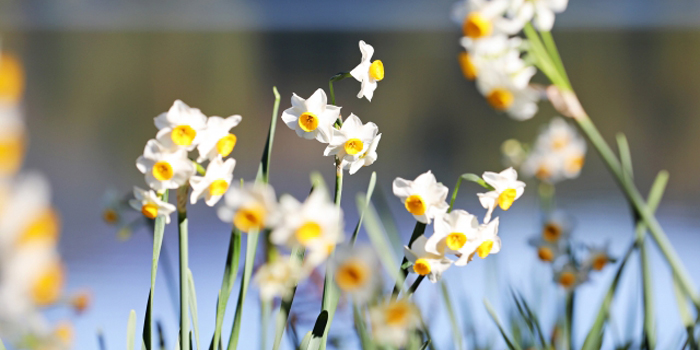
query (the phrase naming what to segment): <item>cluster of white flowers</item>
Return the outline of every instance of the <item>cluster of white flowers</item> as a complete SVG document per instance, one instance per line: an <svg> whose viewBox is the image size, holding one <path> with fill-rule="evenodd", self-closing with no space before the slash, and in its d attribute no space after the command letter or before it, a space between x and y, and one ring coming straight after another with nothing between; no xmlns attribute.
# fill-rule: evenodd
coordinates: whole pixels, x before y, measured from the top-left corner
<svg viewBox="0 0 700 350"><path fill-rule="evenodd" d="M51 204L51 192L49 183L41 174L20 172L27 142L21 103L24 87L24 75L21 61L15 56L3 53L0 57L0 337L10 345L23 348L65 349L71 346L73 335L73 329L70 321L61 321L54 325L46 319L42 313L43 309L61 304L72 304L78 312L84 310L88 303L88 295L83 293L72 297L64 295L65 269L57 248L61 225L57 212Z"/></svg>
<svg viewBox="0 0 700 350"><path fill-rule="evenodd" d="M481 225L475 216L463 210L448 211L449 207L446 201L448 188L437 181L434 175L429 171L418 176L415 180L411 181L400 178L394 179L393 192L404 204L406 209L419 223L428 224L435 220L432 237L419 236L410 246L405 247L405 255L412 264L412 271L422 276L427 276L431 282L437 282L441 276L453 263L458 266L465 266L476 254L482 259L501 250L501 241L498 235L499 218L491 220L491 215L497 206L506 211L524 192L525 184L517 179L517 172L511 167L499 173L485 172L481 177L493 190L478 194L480 203L487 211ZM456 261L449 259L451 255L456 257Z"/></svg>
<svg viewBox="0 0 700 350"><path fill-rule="evenodd" d="M464 36L460 41L465 50L458 57L464 76L470 80L476 80L477 87L494 109L505 112L515 120L524 120L532 118L538 110L537 102L543 94L530 84L530 80L537 70L528 59L523 59L523 54L528 48L528 42L516 36L528 22L532 21L539 31L550 31L554 22L554 13L564 11L569 0L463 0L455 4L452 13L453 20L462 26Z"/></svg>

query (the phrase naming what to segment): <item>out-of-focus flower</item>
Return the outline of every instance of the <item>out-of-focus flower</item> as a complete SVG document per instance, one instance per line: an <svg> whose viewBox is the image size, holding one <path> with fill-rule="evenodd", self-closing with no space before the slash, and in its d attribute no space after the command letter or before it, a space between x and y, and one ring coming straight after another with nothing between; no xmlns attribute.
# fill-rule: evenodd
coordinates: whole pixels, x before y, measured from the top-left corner
<svg viewBox="0 0 700 350"><path fill-rule="evenodd" d="M207 125L207 118L199 109L190 107L180 100L176 100L167 113L161 114L154 119L155 125L159 130L155 138L166 148L171 149L173 148L184 149L190 151L194 149L201 140L203 132Z"/></svg>
<svg viewBox="0 0 700 350"><path fill-rule="evenodd" d="M90 291L85 290L75 294L69 301L70 305L72 306L76 313L80 314L86 311L90 306L92 301L92 297Z"/></svg>
<svg viewBox="0 0 700 350"><path fill-rule="evenodd" d="M523 40L518 37L514 37L510 38L502 34L476 40L469 37L464 37L459 41L466 51L461 53L459 59L462 70L465 77L470 80L476 79L482 70L495 69L515 75L523 68L528 65L520 58L521 50L524 46Z"/></svg>
<svg viewBox="0 0 700 350"><path fill-rule="evenodd" d="M174 189L179 187L186 183L195 172L195 167L191 160L188 160L186 149L180 149L172 151L166 148L156 140L151 139L146 144L143 155L137 159L136 164L139 171L145 174L146 183L153 189L158 191L166 189Z"/></svg>
<svg viewBox="0 0 700 350"><path fill-rule="evenodd" d="M594 246L589 248L589 252L588 256L582 264L584 268L592 269L596 271L600 271L604 269L608 264L615 261L609 253L609 246L607 245L598 247Z"/></svg>
<svg viewBox="0 0 700 350"><path fill-rule="evenodd" d="M495 67L492 69L483 69L477 80L477 87L487 101L495 110L507 113L512 118L520 121L532 118L536 113L538 109L537 103L540 98L540 92L528 85L531 77L536 73L536 68L526 65L521 61L514 61L514 64L522 64L522 67L514 70L506 70ZM495 65L500 64L497 62L491 62L488 64Z"/></svg>
<svg viewBox="0 0 700 350"><path fill-rule="evenodd" d="M235 187L230 187L224 198L224 205L218 208L218 215L221 220L225 222L232 223L242 232L258 231L266 227L271 227L277 223L278 215L276 196L274 190L271 185L260 183L248 184L241 188Z"/></svg>
<svg viewBox="0 0 700 350"><path fill-rule="evenodd" d="M254 276L253 281L259 288L260 292L260 296L262 300L270 301L276 297L284 298L290 295L293 289L302 277L302 272L301 265L298 260L294 259L289 256L281 256L276 259L261 266Z"/></svg>
<svg viewBox="0 0 700 350"><path fill-rule="evenodd" d="M25 84L25 77L23 65L19 58L12 54L6 53L2 53L0 56L0 102L12 104L17 104L21 99L23 95Z"/></svg>
<svg viewBox="0 0 700 350"><path fill-rule="evenodd" d="M458 266L463 266L467 264L474 251L475 246L467 244L468 241L476 241L479 237L479 224L476 217L463 210L455 210L447 214L441 214L436 216L434 224L434 233L427 241L425 247L425 251L438 255L451 254L455 254L460 257L454 264Z"/></svg>
<svg viewBox="0 0 700 350"><path fill-rule="evenodd" d="M292 107L283 111L281 118L290 129L295 130L298 136L308 140L315 139L325 144L330 141L332 125L340 116L340 111L341 107L327 104L327 97L323 89L318 88L308 99L304 99L293 93L291 100Z"/></svg>
<svg viewBox="0 0 700 350"><path fill-rule="evenodd" d="M417 308L413 303L406 299L394 299L372 307L369 311L372 328L373 339L379 343L399 348L405 346L408 340L410 333L417 329L421 323L420 314Z"/></svg>
<svg viewBox="0 0 700 350"><path fill-rule="evenodd" d="M354 247L343 247L338 249L332 260L332 268L334 271L335 281L340 290L351 295L356 303L368 303L378 291L381 285L381 276L380 272L376 267L379 266L378 259L376 255L370 246L356 246Z"/></svg>
<svg viewBox="0 0 700 350"><path fill-rule="evenodd" d="M517 16L505 16L506 12L512 9L511 1L507 0L465 0L457 2L453 7L451 16L454 22L462 25L463 35L475 39L485 38L495 34L514 34L520 31L532 15L525 12L517 13Z"/></svg>
<svg viewBox="0 0 700 350"><path fill-rule="evenodd" d="M484 224L489 222L494 209L498 206L503 210L508 210L514 202L524 193L525 183L517 180L517 171L511 167L506 169L499 173L485 171L482 176L485 182L495 189L485 193L479 193L478 196L481 204L487 211L484 220Z"/></svg>
<svg viewBox="0 0 700 350"><path fill-rule="evenodd" d="M56 345L55 349L67 349L71 348L74 340L74 328L72 323L68 321L60 321L53 330L52 337L56 342L52 345Z"/></svg>
<svg viewBox="0 0 700 350"><path fill-rule="evenodd" d="M26 142L25 128L19 105L7 104L0 104L0 176L10 176L16 174L21 167L25 152ZM2 79L2 73L0 73L0 82Z"/></svg>
<svg viewBox="0 0 700 350"><path fill-rule="evenodd" d="M195 204L199 198L205 197L205 201L208 206L214 206L227 191L233 178L233 173L236 163L235 159L231 158L224 161L221 156L217 156L208 165L206 171L205 176L192 176L190 179L190 184L192 188L190 199L191 204Z"/></svg>
<svg viewBox="0 0 700 350"><path fill-rule="evenodd" d="M434 217L438 214L446 212L449 206L446 201L448 192L448 188L441 183L438 183L431 171L427 171L412 181L401 178L396 178L393 182L393 194L399 198L404 204L407 211L413 215L416 220L422 223L429 224Z"/></svg>
<svg viewBox="0 0 700 350"><path fill-rule="evenodd" d="M377 82L382 80L384 77L384 66L381 60L370 61L374 53L374 48L370 45L361 40L359 43L359 47L362 54L361 63L353 69L350 73L357 81L361 82L361 89L357 96L359 98L366 97L370 102L377 87Z"/></svg>
<svg viewBox="0 0 700 350"><path fill-rule="evenodd" d="M235 134L230 133L230 130L241 122L242 118L239 114L224 118L216 116L212 116L207 119L206 127L201 136L201 142L196 146L199 154L197 161L202 162L205 160L213 160L218 156L225 157L229 156L233 150L237 142L237 138Z"/></svg>
<svg viewBox="0 0 700 350"><path fill-rule="evenodd" d="M546 240L541 237L534 237L528 240L528 244L534 247L537 251L537 255L540 260L551 263L555 261L563 252L561 248L561 244L558 242L550 242Z"/></svg>
<svg viewBox="0 0 700 350"><path fill-rule="evenodd" d="M555 13L560 13L565 10L568 4L568 0L516 0L512 2L511 9L515 14L515 15L528 21L532 19L535 26L539 31L551 31L555 21Z"/></svg>
<svg viewBox="0 0 700 350"><path fill-rule="evenodd" d="M572 227L571 219L564 211L556 211L548 215L542 229L541 238L545 241L551 243L558 243L566 241L569 237Z"/></svg>
<svg viewBox="0 0 700 350"><path fill-rule="evenodd" d="M515 139L508 139L502 143L501 147L501 151L503 156L503 162L506 166L510 167L519 168L526 158L528 154L525 147L522 143Z"/></svg>
<svg viewBox="0 0 700 350"><path fill-rule="evenodd" d="M427 276L430 281L434 283L438 281L441 277L442 273L448 269L452 265L453 261L440 254L436 254L426 251L427 238L422 235L412 243L411 247L404 246L405 256L413 265L412 269L414 273L423 276Z"/></svg>
<svg viewBox="0 0 700 350"><path fill-rule="evenodd" d="M171 204L160 199L158 195L153 190L144 190L135 186L133 190L134 197L135 198L129 201L130 206L136 210L140 211L144 216L150 219L155 219L159 216L164 217L166 225L170 223L170 216L176 209L175 205Z"/></svg>
<svg viewBox="0 0 700 350"><path fill-rule="evenodd" d="M578 177L584 163L586 150L587 147L586 142L576 130L562 118L556 117L548 125L543 128L536 141L534 148L522 165L522 171L525 176L534 176L543 181L554 183L566 179L570 179Z"/></svg>
<svg viewBox="0 0 700 350"><path fill-rule="evenodd" d="M576 267L572 262L568 262L561 267L555 270L554 275L554 281L565 289L570 291L588 280L588 269L580 269Z"/></svg>
<svg viewBox="0 0 700 350"><path fill-rule="evenodd" d="M374 146L374 150L369 150L378 132L378 128L375 123L369 122L363 125L361 120L355 114L351 114L344 122L340 129L332 129L332 136L329 143L324 152L324 156L335 155L340 159L342 168L349 168L352 175L361 167L367 163L366 156L370 153L370 165L376 157L376 142Z"/></svg>

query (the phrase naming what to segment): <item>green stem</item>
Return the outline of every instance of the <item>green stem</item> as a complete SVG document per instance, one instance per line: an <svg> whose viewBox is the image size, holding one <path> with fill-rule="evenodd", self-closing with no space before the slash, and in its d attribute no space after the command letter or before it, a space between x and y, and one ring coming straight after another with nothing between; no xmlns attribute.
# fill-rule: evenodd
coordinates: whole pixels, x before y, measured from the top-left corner
<svg viewBox="0 0 700 350"><path fill-rule="evenodd" d="M351 77L350 73L346 72L342 72L335 75L329 80L329 90L331 101L330 101L332 105L336 105L336 102L333 83L342 80L346 78ZM335 123L335 125L338 129L342 125L342 121L339 117L338 119Z"/></svg>
<svg viewBox="0 0 700 350"><path fill-rule="evenodd" d="M408 243L408 247L410 248L414 241L424 233L426 226L426 224L417 221L413 231ZM409 261L405 255L400 266L402 265L400 275L401 279L405 279L408 273L408 268L403 266ZM393 294L395 296L399 294L400 288L400 284L396 283L394 287Z"/></svg>
<svg viewBox="0 0 700 350"><path fill-rule="evenodd" d="M260 233L256 231L252 231L248 233L246 245L246 257L244 265L244 270L241 279L240 289L235 312L232 330L227 349L232 350L236 350L240 331L243 307L249 287L251 277Z"/></svg>
<svg viewBox="0 0 700 350"><path fill-rule="evenodd" d="M567 292L566 303L566 321L565 325L567 349L572 350L574 349L573 344L573 328L574 312L575 290L570 290L572 291Z"/></svg>
<svg viewBox="0 0 700 350"><path fill-rule="evenodd" d="M143 341L147 350L152 349L152 316L153 302L158 264L163 246L162 244L165 226L165 217L158 216L155 221L153 232L153 250L151 276L151 286L144 323L143 332ZM167 189L161 196L161 200L168 202L169 191ZM166 258L163 262L167 262L167 253Z"/></svg>
<svg viewBox="0 0 700 350"><path fill-rule="evenodd" d="M544 31L540 33L545 46L553 62L559 73L567 85L571 86L570 82L559 53L555 42L550 31Z"/></svg>
<svg viewBox="0 0 700 350"><path fill-rule="evenodd" d="M415 293L415 292L426 276L424 275L419 275L414 282L409 288L407 292L407 295L410 296Z"/></svg>
<svg viewBox="0 0 700 350"><path fill-rule="evenodd" d="M180 274L180 349L188 349L190 342L189 320L188 309L189 303L188 299L189 295L187 283L188 259L188 223L186 207L187 197L187 193L189 189L188 184L177 189L178 223L179 232Z"/></svg>

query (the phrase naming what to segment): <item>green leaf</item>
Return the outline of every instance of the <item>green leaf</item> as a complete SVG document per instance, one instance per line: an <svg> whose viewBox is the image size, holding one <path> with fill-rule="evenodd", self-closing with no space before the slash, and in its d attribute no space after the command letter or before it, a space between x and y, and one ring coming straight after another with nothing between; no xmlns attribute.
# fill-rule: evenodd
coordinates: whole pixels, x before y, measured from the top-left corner
<svg viewBox="0 0 700 350"><path fill-rule="evenodd" d="M194 332L196 347L199 350L201 349L200 344L199 338L198 323L199 325L198 318L197 303L195 286L192 271L188 268L187 272L188 282L189 290L188 288L189 296L189 305L192 315L192 320Z"/></svg>
<svg viewBox="0 0 700 350"><path fill-rule="evenodd" d="M461 333L461 329L459 325L449 293L445 279L440 282L443 300L448 313L453 334L453 338L455 346L454 348L458 350L463 349L463 344L464 344Z"/></svg>
<svg viewBox="0 0 700 350"><path fill-rule="evenodd" d="M307 333L303 339L300 346L300 350L318 350L322 344L322 340L324 333L328 320L328 312L324 310L319 315L315 323L313 330Z"/></svg>
<svg viewBox="0 0 700 350"><path fill-rule="evenodd" d="M356 331L357 331L363 350L374 350L375 346L367 329L364 320L362 313L359 307L355 304L353 304L353 319Z"/></svg>
<svg viewBox="0 0 700 350"><path fill-rule="evenodd" d="M542 331L539 319L529 306L524 297L513 290L513 297L516 301L519 311L522 305L527 315L522 317L526 317L529 323L533 326L539 337L540 345L541 343L542 348L548 348L547 342L545 341L544 334Z"/></svg>
<svg viewBox="0 0 700 350"><path fill-rule="evenodd" d="M628 175L630 179L633 178L633 170L630 150L628 142L626 136L622 133L618 133L616 136L616 140L617 140L621 163L623 171Z"/></svg>
<svg viewBox="0 0 700 350"><path fill-rule="evenodd" d="M248 232L246 251L246 256L243 275L241 279L240 290L238 297L231 334L227 349L232 350L236 349L238 341L242 319L243 307L249 286L255 259L259 236L259 232L255 231Z"/></svg>
<svg viewBox="0 0 700 350"><path fill-rule="evenodd" d="M411 236L407 245L409 247L411 247L414 241L424 233L426 226L426 224L420 222L416 222L413 232ZM401 281L406 279L408 273L407 268L402 268L400 271ZM393 291L393 295L398 295L400 289L399 280L397 280L397 283ZM422 280L419 277L411 288L412 291L416 291L415 290ZM404 255L400 266L404 266L408 260L406 256ZM402 286L403 282L401 282Z"/></svg>
<svg viewBox="0 0 700 350"><path fill-rule="evenodd" d="M373 205L370 202L365 211L365 218L363 224L366 231L374 248L378 254L380 261L391 278L397 281L397 288L401 289L404 283L404 279L400 272L400 266L396 263L396 259L386 236L382 229L381 223ZM365 202L363 194L358 194L357 199L358 208L364 207Z"/></svg>
<svg viewBox="0 0 700 350"><path fill-rule="evenodd" d="M351 239L351 245L354 245L355 243L361 227L365 212L370 204L370 201L375 188L376 180L376 172L372 172L368 186L365 204L363 208L359 208L359 201L358 204L358 208L360 211L359 219L357 224L353 232Z"/></svg>
<svg viewBox="0 0 700 350"><path fill-rule="evenodd" d="M423 343L419 350L424 350L428 348L431 344L431 339L428 339L427 341Z"/></svg>
<svg viewBox="0 0 700 350"><path fill-rule="evenodd" d="M488 184L479 176L475 174L471 173L466 173L461 175L458 179L452 194L449 207L448 212L451 212L458 193L460 187L463 180L465 180L476 183L490 191L495 189Z"/></svg>
<svg viewBox="0 0 700 350"><path fill-rule="evenodd" d="M273 346L273 350L278 350L281 344L281 341L288 322L290 312L297 287L295 286L289 296L282 299L279 312L277 316L275 330L275 334ZM304 253L305 253L303 248L295 247L292 251L290 258L300 263L303 261Z"/></svg>
<svg viewBox="0 0 700 350"><path fill-rule="evenodd" d="M276 87L273 87L273 93L275 97L270 125L268 132L267 141L263 153L256 180L260 180L265 183L269 183L269 175L271 159L271 155L276 128L278 111L280 102L280 96L278 92Z"/></svg>
<svg viewBox="0 0 700 350"><path fill-rule="evenodd" d="M380 183L376 184L377 189L373 195L372 200L380 219L380 221L391 243L391 246L395 253L399 255L403 252L403 244L389 205L386 197Z"/></svg>
<svg viewBox="0 0 700 350"><path fill-rule="evenodd" d="M161 216L158 216L155 221L153 235L153 250L151 274L151 283L144 321L142 337L147 350L152 349L152 319L153 297L159 260L161 252L165 226L165 217ZM161 200L168 202L169 190L166 190L161 196Z"/></svg>
<svg viewBox="0 0 700 350"><path fill-rule="evenodd" d="M134 348L134 344L136 329L136 314L135 310L131 310L131 311L129 315L127 326L127 336L126 334L127 347L126 345L127 350L133 350Z"/></svg>
<svg viewBox="0 0 700 350"><path fill-rule="evenodd" d="M6 350L6 348L4 344L0 338L0 350Z"/></svg>
<svg viewBox="0 0 700 350"><path fill-rule="evenodd" d="M190 332L189 328L190 324L189 313L189 296L187 279L188 263L188 221L186 209L186 205L188 198L189 184L185 184L177 189L176 199L178 204L178 220L179 242L180 300L180 324L181 348L187 349L190 343L189 338Z"/></svg>
<svg viewBox="0 0 700 350"><path fill-rule="evenodd" d="M219 297L217 303L216 317L215 332L210 346L210 350L218 349L220 346L222 326L227 304L238 272L240 258L242 237L240 231L234 227L231 233L224 274L221 287L219 291Z"/></svg>
<svg viewBox="0 0 700 350"><path fill-rule="evenodd" d="M487 299L484 299L484 304L489 314L493 320L496 324L505 342L509 349L514 350L521 350L520 346L516 343L514 343L506 333L499 320L498 317L490 303Z"/></svg>

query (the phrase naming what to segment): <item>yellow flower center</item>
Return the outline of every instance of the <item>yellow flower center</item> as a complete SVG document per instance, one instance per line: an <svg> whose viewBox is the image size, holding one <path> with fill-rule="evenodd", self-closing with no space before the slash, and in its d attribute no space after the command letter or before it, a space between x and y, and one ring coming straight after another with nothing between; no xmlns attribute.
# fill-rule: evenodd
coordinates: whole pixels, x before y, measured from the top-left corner
<svg viewBox="0 0 700 350"><path fill-rule="evenodd" d="M538 179L542 180L546 180L550 178L552 175L552 173L547 166L543 165L541 165L537 170L535 175Z"/></svg>
<svg viewBox="0 0 700 350"><path fill-rule="evenodd" d="M308 221L302 225L296 230L295 235L300 244L305 245L311 241L320 237L322 233L322 227L317 223L312 221Z"/></svg>
<svg viewBox="0 0 700 350"><path fill-rule="evenodd" d="M18 239L16 243L20 246L25 246L31 243L44 242L54 244L58 239L60 228L60 222L57 213L51 209L47 209L39 215L28 225L26 229Z"/></svg>
<svg viewBox="0 0 700 350"><path fill-rule="evenodd" d="M374 60L370 66L369 70L369 74L373 79L377 81L381 81L384 77L384 67L382 61L378 60Z"/></svg>
<svg viewBox="0 0 700 350"><path fill-rule="evenodd" d="M413 266L413 268L414 272L420 275L426 275L430 273L431 271L431 267L427 259L422 258L418 259L417 259Z"/></svg>
<svg viewBox="0 0 700 350"><path fill-rule="evenodd" d="M603 254L598 254L593 260L592 266L594 270L599 271L600 271L606 266L608 262L608 258L607 255Z"/></svg>
<svg viewBox="0 0 700 350"><path fill-rule="evenodd" d="M488 36L492 33L493 27L492 22L478 12L472 12L467 16L463 25L463 34L471 38L476 39Z"/></svg>
<svg viewBox="0 0 700 350"><path fill-rule="evenodd" d="M508 210L512 205L515 200L517 193L515 189L510 188L505 190L499 195L498 199L498 203L500 207L504 210Z"/></svg>
<svg viewBox="0 0 700 350"><path fill-rule="evenodd" d="M584 164L584 157L582 156L576 156L578 157L574 157L567 159L566 166L568 172L573 173L579 172Z"/></svg>
<svg viewBox="0 0 700 350"><path fill-rule="evenodd" d="M0 99L9 102L17 102L21 99L24 89L24 72L21 61L15 56L7 54L3 54L0 58Z"/></svg>
<svg viewBox="0 0 700 350"><path fill-rule="evenodd" d="M42 272L32 285L31 294L34 303L40 306L46 306L57 301L60 296L64 281L64 271L60 263L56 262L43 271Z"/></svg>
<svg viewBox="0 0 700 350"><path fill-rule="evenodd" d="M234 216L233 223L240 231L245 232L255 229L259 230L263 228L266 213L265 209L261 206L255 205L248 207L243 207L238 210Z"/></svg>
<svg viewBox="0 0 700 350"><path fill-rule="evenodd" d="M391 304L386 307L385 312L386 320L386 324L390 326L401 326L406 325L409 321L412 313L412 309L410 305L403 301L399 301Z"/></svg>
<svg viewBox="0 0 700 350"><path fill-rule="evenodd" d="M492 249L494 243L493 240L486 240L477 248L477 252L480 258L484 259L485 258L489 255Z"/></svg>
<svg viewBox="0 0 700 350"><path fill-rule="evenodd" d="M538 248L538 257L543 261L551 262L554 258L554 254L552 250L548 247L542 247Z"/></svg>
<svg viewBox="0 0 700 350"><path fill-rule="evenodd" d="M164 161L159 161L154 164L152 169L152 173L155 178L159 181L166 181L172 178L174 174L172 167L168 162Z"/></svg>
<svg viewBox="0 0 700 350"><path fill-rule="evenodd" d="M74 309L79 313L84 312L90 306L91 300L90 294L87 292L81 292L71 299L71 304Z"/></svg>
<svg viewBox="0 0 700 350"><path fill-rule="evenodd" d="M111 209L106 209L103 213L103 219L106 223L111 224L112 224L116 223L119 219L119 215L115 210Z"/></svg>
<svg viewBox="0 0 700 350"><path fill-rule="evenodd" d="M550 242L554 242L558 241L560 237L561 237L563 232L562 228L558 224L549 222L551 223L546 224L543 230L542 235L544 240Z"/></svg>
<svg viewBox="0 0 700 350"><path fill-rule="evenodd" d="M562 273L561 273L559 277L559 283L565 288L569 288L573 286L576 282L576 276L573 272L567 271Z"/></svg>
<svg viewBox="0 0 700 350"><path fill-rule="evenodd" d="M316 115L310 112L305 112L300 115L298 120L298 124L301 129L306 132L311 132L317 129L319 121Z"/></svg>
<svg viewBox="0 0 700 350"><path fill-rule="evenodd" d="M144 205L143 204L141 211L144 216L150 219L154 219L157 217L158 213L158 207L156 204L152 203L148 203Z"/></svg>
<svg viewBox="0 0 700 350"><path fill-rule="evenodd" d="M405 206L408 212L414 215L423 215L426 211L426 205L420 195L415 195L415 194L408 197L405 202Z"/></svg>
<svg viewBox="0 0 700 350"><path fill-rule="evenodd" d="M449 234L446 238L446 244L450 250L458 250L462 248L467 241L467 237L464 233L454 232Z"/></svg>
<svg viewBox="0 0 700 350"><path fill-rule="evenodd" d="M486 97L487 102L495 109L501 111L506 110L513 104L514 98L513 94L509 90L501 88L496 88L491 91Z"/></svg>
<svg viewBox="0 0 700 350"><path fill-rule="evenodd" d="M223 157L227 157L233 150L235 146L237 141L237 137L233 134L229 134L219 139L216 145L217 150L219 154Z"/></svg>
<svg viewBox="0 0 700 350"><path fill-rule="evenodd" d="M474 80L477 76L477 70L475 65L470 55L466 52L461 52L458 57L458 60L463 74L466 79L470 80Z"/></svg>
<svg viewBox="0 0 700 350"><path fill-rule="evenodd" d="M20 133L0 139L0 174L7 175L12 174L17 172L21 166L24 154L25 144L24 136Z"/></svg>
<svg viewBox="0 0 700 350"><path fill-rule="evenodd" d="M369 266L365 262L355 259L349 259L339 266L336 272L336 277L335 275L336 282L341 290L346 291L354 291L359 289L365 285L372 273Z"/></svg>
<svg viewBox="0 0 700 350"><path fill-rule="evenodd" d="M56 339L58 339L62 344L67 345L72 344L74 337L74 331L73 327L69 322L62 322L55 328L53 333Z"/></svg>
<svg viewBox="0 0 700 350"><path fill-rule="evenodd" d="M564 148L569 142L569 137L564 135L554 137L552 141L552 148L555 150L560 150Z"/></svg>
<svg viewBox="0 0 700 350"><path fill-rule="evenodd" d="M363 147L363 143L361 140L356 138L352 138L352 139L347 140L344 145L344 149L346 153L350 155L354 155L362 151Z"/></svg>
<svg viewBox="0 0 700 350"><path fill-rule="evenodd" d="M171 134L171 138L173 142L177 145L182 146L190 146L195 138L197 133L193 128L188 125L179 125L172 130Z"/></svg>
<svg viewBox="0 0 700 350"><path fill-rule="evenodd" d="M222 195L228 190L229 184L226 180L221 179L217 179L210 184L209 189L209 195L213 197L214 196L220 196Z"/></svg>

